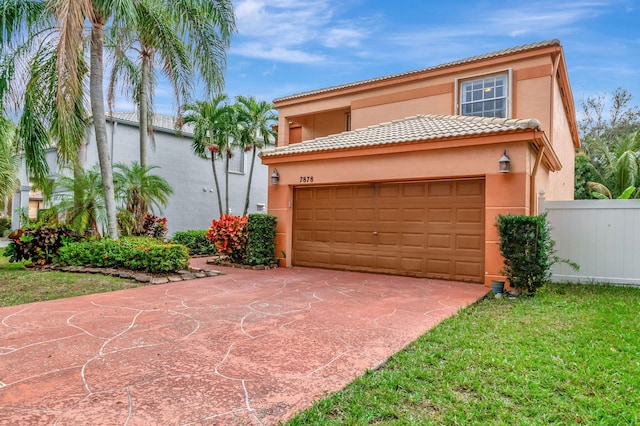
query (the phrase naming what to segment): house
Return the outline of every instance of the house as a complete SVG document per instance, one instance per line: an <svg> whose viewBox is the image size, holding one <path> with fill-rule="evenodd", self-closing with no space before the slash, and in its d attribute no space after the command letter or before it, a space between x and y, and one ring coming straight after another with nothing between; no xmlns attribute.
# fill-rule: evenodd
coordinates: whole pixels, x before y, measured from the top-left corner
<svg viewBox="0 0 640 426"><path fill-rule="evenodd" d="M273 181L269 188L269 213L278 217L277 253L282 253L287 265L307 266L467 281L487 284L501 276L502 261L496 224L497 214L537 214L537 192L544 189L548 200L573 200L574 149L580 146L573 100L562 45L556 39L511 48L414 71L340 85L274 99L279 115L277 147L262 152L262 161L268 168Z"/></svg>
<svg viewBox="0 0 640 426"><path fill-rule="evenodd" d="M186 126L180 135L175 129L173 117L155 113L153 124L154 129L155 149L149 149L147 163L159 167L151 172L166 179L172 187L174 192L169 198L167 206L154 214L166 217L170 235L177 231L193 229L206 229L211 225L211 221L219 217L216 189L210 160L201 159L192 152L191 145L193 134L191 128ZM137 113L123 112L115 112L107 116L107 132L110 145L112 162L129 164L134 161L139 161L139 126ZM243 214L251 156L251 152L236 150L230 162L229 187L230 210L232 214ZM266 213L267 205L267 168L256 159L250 198L249 213ZM32 192L23 162L19 176L22 185L13 198L13 206L29 209L30 216L35 217L38 209L43 207L41 194ZM84 163L87 168L98 163L97 150L92 128L88 133ZM217 168L224 209L224 185L225 181L223 160L218 159ZM47 157L52 173L60 172L55 161L55 152L52 148ZM15 228L19 223L18 212L14 207L12 221Z"/></svg>

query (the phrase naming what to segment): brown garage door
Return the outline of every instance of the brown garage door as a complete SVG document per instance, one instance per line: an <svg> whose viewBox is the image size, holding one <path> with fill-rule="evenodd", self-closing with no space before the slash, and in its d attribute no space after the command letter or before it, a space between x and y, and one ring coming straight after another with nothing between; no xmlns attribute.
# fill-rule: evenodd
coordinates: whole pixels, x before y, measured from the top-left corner
<svg viewBox="0 0 640 426"><path fill-rule="evenodd" d="M456 280L484 282L484 179L462 180L431 181L295 188L294 192L293 255L293 265L385 273Z"/></svg>

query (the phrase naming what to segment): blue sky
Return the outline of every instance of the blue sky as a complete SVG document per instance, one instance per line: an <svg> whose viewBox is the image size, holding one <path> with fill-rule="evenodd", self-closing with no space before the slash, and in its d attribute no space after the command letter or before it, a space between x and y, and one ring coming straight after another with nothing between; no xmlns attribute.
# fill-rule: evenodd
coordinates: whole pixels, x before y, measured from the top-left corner
<svg viewBox="0 0 640 426"><path fill-rule="evenodd" d="M480 54L528 43L556 38L562 42L577 109L585 96L609 93L619 86L628 89L634 96L634 103L640 106L640 0L594 0L472 1L468 0L438 1L412 0L234 0L238 31L232 40L226 75L226 93L231 96L248 95L271 101L275 98L310 90L427 67ZM159 87L156 100L158 112L172 113L173 108L163 94L170 93L169 87Z"/></svg>

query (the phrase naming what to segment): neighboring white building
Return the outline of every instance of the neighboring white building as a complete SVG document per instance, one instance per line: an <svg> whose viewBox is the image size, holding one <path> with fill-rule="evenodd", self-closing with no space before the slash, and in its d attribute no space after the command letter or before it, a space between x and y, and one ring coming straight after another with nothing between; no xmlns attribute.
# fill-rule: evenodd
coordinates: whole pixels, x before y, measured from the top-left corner
<svg viewBox="0 0 640 426"><path fill-rule="evenodd" d="M191 151L192 129L186 126L180 136L174 128L174 118L166 115L154 114L154 129L155 149L149 148L147 163L160 167L152 171L169 182L174 191L165 208L154 213L168 219L169 236L177 231L193 229L207 229L213 219L217 219L219 215L215 184L210 160L201 159ZM137 113L114 112L107 120L107 130L113 164L139 161L139 134ZM233 156L230 164L229 185L229 202L231 214L242 214L251 162L251 153L236 151ZM31 191L23 160L19 175L21 185L13 198L13 211L12 222L15 229L19 226L19 208L29 208L31 216L35 217L38 208L42 208L42 196ZM268 168L257 158L255 163L249 207L249 213L267 213L267 203ZM97 149L92 127L88 133L85 163L87 169L98 163ZM223 160L218 159L216 163L224 209L224 189L225 181ZM58 173L59 169L55 161L55 153L53 149L47 155L52 175Z"/></svg>

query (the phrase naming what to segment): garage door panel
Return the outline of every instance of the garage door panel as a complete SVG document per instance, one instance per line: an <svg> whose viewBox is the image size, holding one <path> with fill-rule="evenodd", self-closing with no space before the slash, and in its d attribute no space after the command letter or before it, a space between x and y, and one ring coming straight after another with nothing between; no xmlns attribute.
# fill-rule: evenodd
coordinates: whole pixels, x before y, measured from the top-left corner
<svg viewBox="0 0 640 426"><path fill-rule="evenodd" d="M478 224L483 222L484 211L479 208L457 208L456 211L456 221L458 224L469 223Z"/></svg>
<svg viewBox="0 0 640 426"><path fill-rule="evenodd" d="M427 249L452 249L452 239L453 241L452 235L448 234L428 234L427 239Z"/></svg>
<svg viewBox="0 0 640 426"><path fill-rule="evenodd" d="M400 209L396 208L377 208L377 216L378 222L387 222L397 224L400 213Z"/></svg>
<svg viewBox="0 0 640 426"><path fill-rule="evenodd" d="M433 274L431 275L446 276L451 275L450 270L450 266L451 262L450 260L436 259L428 259L426 263L428 273Z"/></svg>
<svg viewBox="0 0 640 426"><path fill-rule="evenodd" d="M421 275L424 268L424 259L420 257L402 257L401 262L401 269L408 272L412 275Z"/></svg>
<svg viewBox="0 0 640 426"><path fill-rule="evenodd" d="M457 279L466 281L471 280L475 280L478 275L482 273L483 267L484 266L477 262L467 262L458 261L456 264L456 273Z"/></svg>
<svg viewBox="0 0 640 426"><path fill-rule="evenodd" d="M451 208L429 208L427 218L429 223L437 224L448 223L452 223L453 213Z"/></svg>
<svg viewBox="0 0 640 426"><path fill-rule="evenodd" d="M407 222L422 223L425 221L425 208L406 208L402 210L401 219L402 217L403 222Z"/></svg>
<svg viewBox="0 0 640 426"><path fill-rule="evenodd" d="M484 277L484 180L466 180L435 181L295 188L294 193L294 223L292 259L295 265L325 267L331 268L482 282Z"/></svg>
<svg viewBox="0 0 640 426"><path fill-rule="evenodd" d="M428 185L428 195L430 198L447 197L453 197L455 189L455 184L452 182L440 181L442 182L433 182Z"/></svg>
<svg viewBox="0 0 640 426"><path fill-rule="evenodd" d="M320 208L315 210L314 220L317 221L325 221L330 222L332 219L332 210L330 209L324 209Z"/></svg>
<svg viewBox="0 0 640 426"><path fill-rule="evenodd" d="M456 193L458 197L475 197L480 199L484 199L484 181L480 180L467 180L463 181L458 181L456 185Z"/></svg>
<svg viewBox="0 0 640 426"><path fill-rule="evenodd" d="M409 249L413 249L422 250L424 245L424 233L402 233L400 243L401 246Z"/></svg>
<svg viewBox="0 0 640 426"><path fill-rule="evenodd" d="M368 231L364 231L360 232L354 232L354 236L355 236L354 242L355 244L359 244L372 245L376 243L376 237L372 232Z"/></svg>
<svg viewBox="0 0 640 426"><path fill-rule="evenodd" d="M458 250L468 250L477 251L481 250L484 243L484 238L479 235L456 235L455 240L456 241L455 248Z"/></svg>

